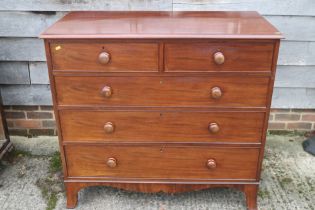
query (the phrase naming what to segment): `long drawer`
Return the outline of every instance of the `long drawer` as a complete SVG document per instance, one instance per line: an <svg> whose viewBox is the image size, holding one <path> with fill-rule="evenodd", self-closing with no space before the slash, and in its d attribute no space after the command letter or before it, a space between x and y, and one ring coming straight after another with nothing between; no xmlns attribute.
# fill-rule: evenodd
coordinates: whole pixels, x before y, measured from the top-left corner
<svg viewBox="0 0 315 210"><path fill-rule="evenodd" d="M88 105L111 106L157 106L188 107L192 106L201 107L266 107L269 79L268 77L220 76L206 76L202 77L192 76L180 76L176 77L166 76L154 76L126 77L122 76L112 77L55 76L55 80L57 93L57 101L58 105Z"/></svg>
<svg viewBox="0 0 315 210"><path fill-rule="evenodd" d="M111 142L188 142L192 143L201 142L216 142L220 143L225 142L235 142L256 143L261 141L265 112L203 112L197 111L193 112L179 111L172 112L160 111L90 111L64 110L60 110L60 120L62 131L63 141L88 141Z"/></svg>
<svg viewBox="0 0 315 210"><path fill-rule="evenodd" d="M106 72L145 72L149 71L153 72L157 72L159 67L159 55L158 57L159 48L157 43L124 43L96 42L97 41L89 43L68 42L54 43L50 45L52 60L52 64L53 70L60 70L58 71L66 70L85 71L89 72L93 71Z"/></svg>
<svg viewBox="0 0 315 210"><path fill-rule="evenodd" d="M217 42L187 43L165 43L165 71L173 72L174 71L181 72L194 71L194 72L198 71L202 72L207 71L271 71L271 68L274 46L273 42L239 42L233 41L221 42L217 41Z"/></svg>
<svg viewBox="0 0 315 210"><path fill-rule="evenodd" d="M67 168L69 177L99 177L110 178L115 177L115 179L124 178L172 179L216 179L223 180L227 179L250 180L255 180L259 154L259 148L231 148L209 147L192 147L170 146L127 146L123 145L119 146L93 145L79 145L73 144L65 146Z"/></svg>

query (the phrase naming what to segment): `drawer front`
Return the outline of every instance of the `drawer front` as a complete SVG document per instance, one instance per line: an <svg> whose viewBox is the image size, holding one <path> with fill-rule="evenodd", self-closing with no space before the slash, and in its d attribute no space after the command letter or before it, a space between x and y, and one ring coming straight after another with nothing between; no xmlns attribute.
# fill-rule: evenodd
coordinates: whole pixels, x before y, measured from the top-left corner
<svg viewBox="0 0 315 210"><path fill-rule="evenodd" d="M90 105L113 106L175 106L188 107L192 106L205 107L265 107L267 98L269 77L222 77L218 76L198 77L191 76L183 77L59 77L55 77L58 105Z"/></svg>
<svg viewBox="0 0 315 210"><path fill-rule="evenodd" d="M149 71L156 72L158 71L158 44L154 43L55 43L50 45L51 49L52 62L53 70L69 70L92 71L117 72L128 72L132 71L137 72Z"/></svg>
<svg viewBox="0 0 315 210"><path fill-rule="evenodd" d="M165 44L165 71L184 71L237 71L271 71L274 43L251 43L229 42L216 42L210 43L173 43Z"/></svg>
<svg viewBox="0 0 315 210"><path fill-rule="evenodd" d="M66 141L85 141L118 142L217 142L255 142L260 142L261 140L264 118L264 112L187 112L139 111L82 111L60 110L60 118L63 140Z"/></svg>
<svg viewBox="0 0 315 210"><path fill-rule="evenodd" d="M66 145L65 150L68 173L69 177L79 177L81 176L88 177L127 178L169 179L242 179L255 179L259 153L259 149L255 148L222 148L206 147L154 146L111 146L97 145L93 146L89 145Z"/></svg>

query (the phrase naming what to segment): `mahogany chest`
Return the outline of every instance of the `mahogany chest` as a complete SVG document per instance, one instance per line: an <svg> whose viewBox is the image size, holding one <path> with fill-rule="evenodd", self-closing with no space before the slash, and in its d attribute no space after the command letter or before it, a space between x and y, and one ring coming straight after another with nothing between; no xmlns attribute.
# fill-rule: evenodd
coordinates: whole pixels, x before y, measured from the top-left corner
<svg viewBox="0 0 315 210"><path fill-rule="evenodd" d="M105 185L133 191L173 193L196 190L212 187L233 187L245 192L248 209L257 209L256 200L262 162L279 46L281 35L275 28L256 12L71 12L45 31L40 37L45 39L45 45L55 112L59 131L60 149L62 157L67 197L67 208L76 207L78 190L88 186Z"/></svg>

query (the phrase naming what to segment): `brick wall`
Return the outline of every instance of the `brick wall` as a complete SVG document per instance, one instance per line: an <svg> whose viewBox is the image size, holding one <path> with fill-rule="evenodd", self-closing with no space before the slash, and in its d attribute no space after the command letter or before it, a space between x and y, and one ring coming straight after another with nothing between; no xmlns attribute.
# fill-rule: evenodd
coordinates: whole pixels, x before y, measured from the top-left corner
<svg viewBox="0 0 315 210"><path fill-rule="evenodd" d="M5 115L6 117L10 135L19 135L33 137L31 136L48 135L57 135L55 120L54 114L51 106L5 106ZM315 130L315 109L272 109L270 116L269 123L269 130L293 130L304 131Z"/></svg>
<svg viewBox="0 0 315 210"><path fill-rule="evenodd" d="M269 120L269 130L315 130L315 109L272 109L271 112Z"/></svg>
<svg viewBox="0 0 315 210"><path fill-rule="evenodd" d="M55 120L53 111L52 106L5 106L5 114L10 135L28 136L30 137L34 136L47 135L57 135Z"/></svg>

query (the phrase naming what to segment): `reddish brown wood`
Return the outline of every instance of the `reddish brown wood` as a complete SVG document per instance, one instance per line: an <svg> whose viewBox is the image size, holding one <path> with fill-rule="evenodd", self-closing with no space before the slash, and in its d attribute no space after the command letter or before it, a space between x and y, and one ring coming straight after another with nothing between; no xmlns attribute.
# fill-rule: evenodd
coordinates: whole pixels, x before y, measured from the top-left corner
<svg viewBox="0 0 315 210"><path fill-rule="evenodd" d="M45 45L45 51L47 63L49 77L50 81L50 85L52 96L54 113L57 124L56 126L58 131L59 147L60 152L61 156L61 159L63 167L63 173L64 177L67 177L67 171L65 157L66 159L64 152L62 144L62 139L60 122L59 117L59 113L56 106L57 102L56 90L55 83L55 79L52 72L52 61L50 52L50 48L49 41L47 40L44 41Z"/></svg>
<svg viewBox="0 0 315 210"><path fill-rule="evenodd" d="M208 127L208 128L210 132L210 133L214 134L219 132L220 130L220 125L219 127L218 123L214 122L211 122Z"/></svg>
<svg viewBox="0 0 315 210"><path fill-rule="evenodd" d="M71 12L55 24L46 30L40 37L48 39L69 39L78 38L83 39L108 38L129 38L136 39L159 38L192 38L231 39L278 39L282 38L281 33L256 12L251 11L247 12L233 12L209 11L205 12L195 11L197 12L190 11L184 12L180 11L162 12L141 11L133 12L122 12Z"/></svg>
<svg viewBox="0 0 315 210"><path fill-rule="evenodd" d="M211 187L232 187L243 191L246 195L248 209L257 209L257 193L269 114L277 59L281 34L256 12L73 12L63 18L44 33L46 53L61 150L67 194L67 208L74 208L77 202L77 193L82 188L88 186L102 185L143 192L165 192L174 193L201 189Z"/></svg>
<svg viewBox="0 0 315 210"><path fill-rule="evenodd" d="M237 42L229 40L230 41L212 41L196 43L169 43L165 44L165 68L167 72L175 71L179 72L192 71L271 71L271 67L273 52L273 42ZM220 51L224 56L224 63L222 60L223 58L217 54L216 58L213 56ZM219 64L214 61L217 59L219 63L223 63Z"/></svg>
<svg viewBox="0 0 315 210"><path fill-rule="evenodd" d="M225 61L225 57L224 53L221 53L223 52L216 50L218 51L213 54L213 58L214 62L218 65L222 65Z"/></svg>
<svg viewBox="0 0 315 210"><path fill-rule="evenodd" d="M67 157L67 167L69 177L102 177L105 179L133 178L148 179L192 179L197 180L201 179L216 180L234 179L251 181L255 180L259 153L259 149L255 148L237 148L211 147L195 147L173 146L126 146L122 145L118 146L92 145L76 145L65 145L65 153ZM113 168L109 168L105 165L108 158L114 158L117 162L117 166ZM210 170L207 166L209 158L216 160L216 167Z"/></svg>
<svg viewBox="0 0 315 210"><path fill-rule="evenodd" d="M98 57L99 62L100 64L104 64L104 65L109 63L110 61L110 54L106 52L105 51L104 49L103 52L100 53Z"/></svg>
<svg viewBox="0 0 315 210"><path fill-rule="evenodd" d="M210 170L215 169L216 169L217 166L216 161L215 159L210 159L208 160L207 161L207 166Z"/></svg>
<svg viewBox="0 0 315 210"><path fill-rule="evenodd" d="M152 193L152 192L156 193L161 192L173 194L200 190L210 188L216 188L221 187L232 188L240 190L244 192L244 186L249 186L249 188L254 188L253 184L241 184L243 185L237 184L152 184L148 183L144 184L134 183L121 183L99 182L71 182L65 181L67 197L67 208L75 208L78 201L78 192L82 189L87 187L96 186L105 186L112 187L129 191L133 191L147 193ZM248 210L257 210L258 207L252 206ZM258 185L255 186L258 187Z"/></svg>
<svg viewBox="0 0 315 210"><path fill-rule="evenodd" d="M117 160L114 158L108 158L106 163L109 168L115 168L117 165Z"/></svg>
<svg viewBox="0 0 315 210"><path fill-rule="evenodd" d="M60 120L63 136L63 141L79 141L118 142L214 142L220 143L227 142L242 143L257 142L261 142L262 129L265 113L261 112L200 112L196 111L192 112L164 112L163 110L151 112L147 111L80 111L62 110L60 113ZM104 130L104 126L108 121L115 125L115 130L109 134ZM209 125L210 123L215 123L220 127L218 132L209 132Z"/></svg>
<svg viewBox="0 0 315 210"><path fill-rule="evenodd" d="M243 187L243 191L245 195L246 199L247 209L250 210L257 210L257 197L258 189L258 185L244 185Z"/></svg>
<svg viewBox="0 0 315 210"><path fill-rule="evenodd" d="M279 40L275 43L273 59L272 64L272 73L271 78L269 82L268 89L268 93L266 107L267 105L266 113L264 121L263 135L262 138L262 145L259 159L260 159L257 172L257 180L260 180L261 173L262 163L264 157L264 153L266 140L268 125L270 110L271 106L272 98L273 91L275 78L276 74L276 71L278 56L280 44L280 40Z"/></svg>
<svg viewBox="0 0 315 210"><path fill-rule="evenodd" d="M65 186L67 199L67 208L72 209L76 207L78 200L78 193L80 190L81 189L87 185L83 183L65 182Z"/></svg>
<svg viewBox="0 0 315 210"><path fill-rule="evenodd" d="M177 193L181 193L185 192L194 191L210 188L217 187L231 187L234 185L226 185L226 186L211 184L202 184L204 185L198 184L193 184L195 185L189 184L153 184L149 184L119 183L103 183L99 184L96 185L100 185L109 186L129 191L133 191L146 193L150 193L154 192L157 193L161 192L173 194Z"/></svg>
<svg viewBox="0 0 315 210"><path fill-rule="evenodd" d="M177 77L169 77L165 76L157 77L144 77L146 76L130 77L117 76L115 77L81 77L77 76L69 77L55 77L58 101L58 105L87 105L91 106L95 105L110 106L155 106L208 107L265 107L268 91L269 77L249 77L237 76L233 77L209 76L200 77L194 76L182 76L178 75ZM223 93L220 99L213 99L211 91L212 87L219 87ZM106 86L110 86L112 90L112 96L106 100L100 92Z"/></svg>
<svg viewBox="0 0 315 210"><path fill-rule="evenodd" d="M222 97L222 91L220 87L213 87L211 90L211 97L215 99L218 99Z"/></svg>
<svg viewBox="0 0 315 210"><path fill-rule="evenodd" d="M113 133L115 129L115 125L111 122L106 122L104 126L104 130L106 134L112 134Z"/></svg>
<svg viewBox="0 0 315 210"><path fill-rule="evenodd" d="M53 70L65 70L88 71L120 72L137 72L150 71L154 72L158 71L158 43L111 43L104 41L95 42L88 43L68 42L58 42L52 43L50 47L51 51ZM99 60L100 54L107 52L110 56L109 60L106 64ZM105 56L101 59L106 60Z"/></svg>
<svg viewBox="0 0 315 210"><path fill-rule="evenodd" d="M112 88L109 86L104 86L101 90L100 92L102 96L106 98L110 98L112 96L113 92Z"/></svg>
<svg viewBox="0 0 315 210"><path fill-rule="evenodd" d="M243 185L245 185L249 183L237 184L223 184L225 183L219 184L174 184L148 183L142 184L144 183L116 183L104 181L100 182L87 182L77 181L76 183L78 188L82 189L86 187L93 186L106 186L113 187L121 189L128 191L133 191L146 193L150 193L154 192L155 193L162 192L172 194L187 192L192 191L196 191L209 188L217 188L219 187L234 188L238 190L243 191ZM71 181L65 181L66 185L69 183L74 183Z"/></svg>

